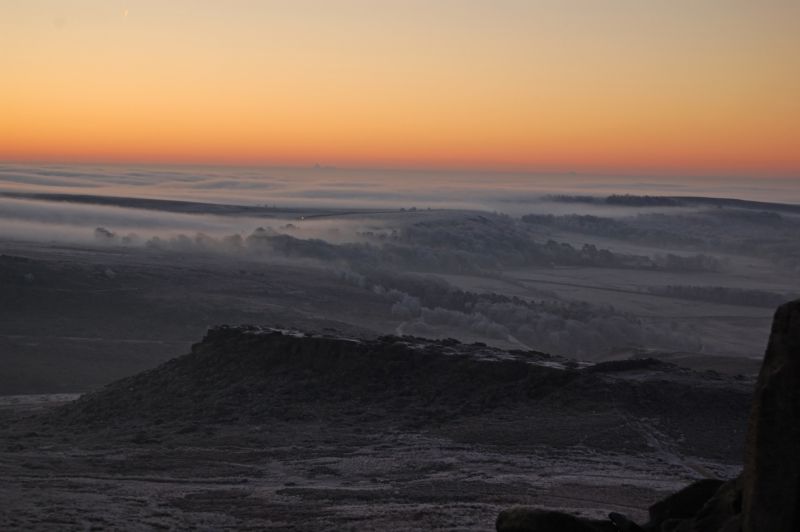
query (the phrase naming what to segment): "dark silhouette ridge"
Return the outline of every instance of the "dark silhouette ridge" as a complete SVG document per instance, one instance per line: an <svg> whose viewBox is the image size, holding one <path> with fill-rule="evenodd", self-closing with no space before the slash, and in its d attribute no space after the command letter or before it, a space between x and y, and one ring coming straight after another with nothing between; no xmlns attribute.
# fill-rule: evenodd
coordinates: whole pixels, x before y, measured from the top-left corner
<svg viewBox="0 0 800 532"><path fill-rule="evenodd" d="M695 451L709 449L715 457L721 448L716 438L708 438L708 427L744 435L748 398L745 386L731 379L697 373L650 359L605 363L578 369L569 360L533 351L505 351L480 344L463 344L456 341L389 336L368 340L254 327L220 327L211 329L201 343L195 344L191 353L172 360L155 369L116 382L61 408L52 422L80 432L117 427L123 430L135 424L225 423L244 424L340 412L351 407L361 411L367 405L384 419L403 426L429 426L484 415L492 411L515 412L506 423L521 439L537 437L541 426L522 422L537 411L612 412L621 415L657 417L663 421L664 430L696 441ZM720 451L731 460L742 452L736 443ZM619 434L602 444L618 450Z"/></svg>

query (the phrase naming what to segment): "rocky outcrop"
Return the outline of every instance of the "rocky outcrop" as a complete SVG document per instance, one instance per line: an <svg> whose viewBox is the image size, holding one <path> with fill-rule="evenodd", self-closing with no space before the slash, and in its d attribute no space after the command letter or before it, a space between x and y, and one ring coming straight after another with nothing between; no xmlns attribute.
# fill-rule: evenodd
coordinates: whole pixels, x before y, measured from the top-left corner
<svg viewBox="0 0 800 532"><path fill-rule="evenodd" d="M513 354L478 344L461 344L453 340L434 341L394 336L366 339L248 326L233 327L221 326L209 330L202 342L193 345L191 353L171 360L152 370L116 382L63 408L57 416L82 430L134 423L144 424L192 421L196 423L260 423L274 419L292 421L329 411L364 411L363 405L388 418L397 419L407 414L425 416L435 411L448 417L483 412L547 396L571 383L598 382L600 377L557 368L560 360L541 353L529 352Z"/></svg>
<svg viewBox="0 0 800 532"><path fill-rule="evenodd" d="M569 523L575 531L614 530L630 532L800 532L800 299L780 306L776 311L769 341L752 402L746 441L744 471L738 478L723 483L716 480L701 480L655 504L649 510L650 521L640 526L617 514L610 514L608 522L599 523L562 514L533 509L518 508L501 512L496 525L498 532L555 532L565 530L559 523Z"/></svg>
<svg viewBox="0 0 800 532"><path fill-rule="evenodd" d="M659 530L665 526L677 524L685 520L694 518L716 494L724 482L716 479L705 479L696 482L649 507L649 521L645 528L653 530Z"/></svg>
<svg viewBox="0 0 800 532"><path fill-rule="evenodd" d="M768 346L755 391L747 435L745 464L743 474L743 530L747 532L770 531L800 531L800 300L780 306L775 315Z"/></svg>
<svg viewBox="0 0 800 532"><path fill-rule="evenodd" d="M346 414L377 419L402 427L425 427L479 417L500 410L519 439L538 438L537 424L519 422L542 412L613 412L615 416L659 418L663 430L674 435L676 441L700 441L710 425L720 430L745 432L748 398L747 384L718 376L701 374L652 360L599 364L582 368L565 359L531 351L505 351L478 344L395 336L365 339L256 327L220 327L211 329L201 343L193 345L192 352L154 369L119 381L60 409L52 422L82 431L120 428L217 423L248 425L276 420L290 422L311 418L337 419ZM599 433L596 443L619 450L617 440L632 441L642 435ZM742 450L734 446L725 450L725 456L738 456ZM714 439L695 447L713 449Z"/></svg>
<svg viewBox="0 0 800 532"><path fill-rule="evenodd" d="M496 521L496 529L505 532L515 532L555 530L562 532L619 532L618 528L610 521L605 522L580 518L559 512L540 510L532 510L524 508L513 508L508 510L501 512Z"/></svg>
<svg viewBox="0 0 800 532"><path fill-rule="evenodd" d="M741 508L740 503L741 485L740 481L726 482L710 479L705 479L694 483L649 507L649 519L647 523L638 525L619 513L611 513L608 520L603 521L586 519L558 512L524 508L514 508L501 512L496 523L496 529L501 532L561 532L567 530L578 532L598 532L603 531L626 532L705 532L728 531L731 524L737 524Z"/></svg>

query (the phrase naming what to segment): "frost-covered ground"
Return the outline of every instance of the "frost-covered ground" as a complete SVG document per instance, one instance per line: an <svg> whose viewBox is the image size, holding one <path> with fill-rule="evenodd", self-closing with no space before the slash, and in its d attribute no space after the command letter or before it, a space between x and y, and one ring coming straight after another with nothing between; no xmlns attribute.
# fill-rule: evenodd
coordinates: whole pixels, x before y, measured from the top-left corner
<svg viewBox="0 0 800 532"><path fill-rule="evenodd" d="M736 467L698 459L689 465L666 462L659 452L634 455L603 453L586 448L557 449L524 447L515 452L503 452L417 434L353 434L345 438L326 427L313 424L303 426L254 428L250 434L235 435L216 445L203 435L190 443L161 445L129 443L109 448L100 442L85 448L61 442L56 435L26 436L0 451L0 471L2 475L0 525L5 530L126 529L207 529L276 527L284 529L418 529L490 530L499 510L518 504L571 510L587 516L604 517L611 510L642 520L648 505L711 471L725 478L734 476ZM263 438L264 432L275 432L273 438Z"/></svg>

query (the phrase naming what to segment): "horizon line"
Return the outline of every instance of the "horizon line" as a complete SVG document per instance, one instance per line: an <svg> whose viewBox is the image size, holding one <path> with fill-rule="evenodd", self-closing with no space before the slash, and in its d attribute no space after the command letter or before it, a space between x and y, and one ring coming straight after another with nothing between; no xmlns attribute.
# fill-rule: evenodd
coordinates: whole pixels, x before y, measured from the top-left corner
<svg viewBox="0 0 800 532"><path fill-rule="evenodd" d="M456 174L458 173L475 174L548 176L623 177L691 179L695 178L716 179L760 179L793 180L800 179L800 171L788 173L782 172L776 173L767 171L762 174L713 171L688 170L684 172L649 170L638 171L634 170L571 170L560 168L549 169L520 167L516 168L471 165L466 166L450 165L366 165L351 164L339 165L320 162L291 164L272 162L252 162L210 161L202 162L142 160L66 160L0 159L0 165L7 166L15 165L28 166L76 166L99 167L106 166L123 167L224 168L288 170L307 170L324 172L353 171L357 172L416 173Z"/></svg>

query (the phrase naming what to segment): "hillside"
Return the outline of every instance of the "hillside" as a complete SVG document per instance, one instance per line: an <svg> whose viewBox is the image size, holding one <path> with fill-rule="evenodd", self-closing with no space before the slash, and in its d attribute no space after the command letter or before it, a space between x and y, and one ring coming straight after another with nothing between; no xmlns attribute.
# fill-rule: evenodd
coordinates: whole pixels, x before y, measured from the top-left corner
<svg viewBox="0 0 800 532"><path fill-rule="evenodd" d="M740 443L752 384L709 372L700 374L653 360L645 359L586 365L532 351L504 351L477 344L462 344L454 340L432 341L418 338L388 336L372 340L253 327L214 327L190 352L157 368L117 382L58 411L58 422L80 431L99 429L124 431L146 426L158 433L192 424L250 425L271 420L290 421L320 419L333 423L364 423L402 431L410 427L463 436L480 426L488 443L505 440L505 433L530 442L540 441L543 427L553 423L557 433L571 431L564 420L571 417L586 433L580 441L606 448L646 448L652 435L637 419L643 418L689 453L735 460L742 455ZM723 439L708 436L710 432L737 436Z"/></svg>
<svg viewBox="0 0 800 532"><path fill-rule="evenodd" d="M642 520L648 506L696 478L730 478L739 470L752 380L691 371L647 358L590 365L531 351L505 351L478 344L395 336L366 339L346 337L332 331L316 334L264 327L215 327L185 355L59 406L57 402L1 404L0 473L7 481L0 491L7 508L0 512L0 528L53 530L127 526L133 520L154 528L276 528L284 530L376 528L404 530L434 529L487 530L501 510L517 504L562 509L600 519L612 510Z"/></svg>

